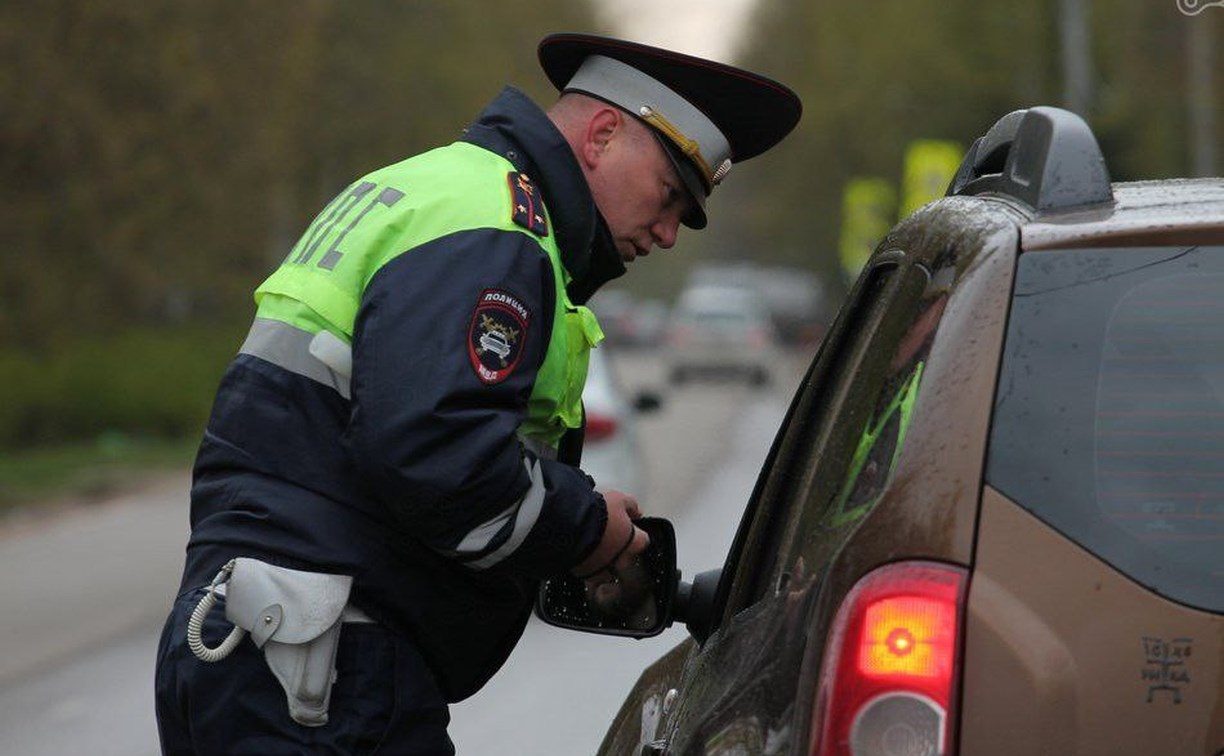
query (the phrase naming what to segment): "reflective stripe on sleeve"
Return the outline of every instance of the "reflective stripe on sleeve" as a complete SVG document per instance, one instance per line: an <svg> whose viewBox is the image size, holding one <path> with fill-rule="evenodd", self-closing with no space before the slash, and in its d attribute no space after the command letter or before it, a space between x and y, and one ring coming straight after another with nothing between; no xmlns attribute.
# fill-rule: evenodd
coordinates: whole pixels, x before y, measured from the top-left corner
<svg viewBox="0 0 1224 756"><path fill-rule="evenodd" d="M513 515L513 529L509 537L494 551L478 559L465 563L471 568L483 570L495 565L509 556L521 546L536 523L542 510L545 496L545 487L538 461L525 462L531 482L530 487L519 502L493 519L469 532L456 550L460 552L478 551L486 547L495 535L502 530Z"/></svg>
<svg viewBox="0 0 1224 756"><path fill-rule="evenodd" d="M557 450L543 441L536 439L530 438L520 433L518 439L525 449L539 458L553 460L557 459Z"/></svg>
<svg viewBox="0 0 1224 756"><path fill-rule="evenodd" d="M350 399L351 349L343 340L326 330L314 334L281 321L264 318L256 318L239 352L264 360L295 374L308 378L336 390L344 399Z"/></svg>

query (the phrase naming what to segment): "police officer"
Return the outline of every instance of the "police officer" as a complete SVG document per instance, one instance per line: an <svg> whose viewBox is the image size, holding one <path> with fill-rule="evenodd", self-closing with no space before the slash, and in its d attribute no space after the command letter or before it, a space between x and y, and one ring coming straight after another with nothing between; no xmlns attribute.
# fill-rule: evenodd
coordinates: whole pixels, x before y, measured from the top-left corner
<svg viewBox="0 0 1224 756"><path fill-rule="evenodd" d="M540 42L539 61L562 95L547 113L514 88L505 89L456 142L375 171L351 184L323 209L275 272L256 291L257 313L247 338L222 380L195 465L191 499L191 533L180 594L164 628L156 666L156 709L163 752L170 754L392 753L451 754L447 706L476 692L503 663L526 624L539 579L568 570L597 586L648 546L636 500L621 491L599 492L578 466L587 354L603 335L585 300L652 247L671 248L680 225L704 227L706 198L735 164L767 150L790 132L800 116L800 100L786 87L747 71L639 44L588 35L557 34Z"/></svg>

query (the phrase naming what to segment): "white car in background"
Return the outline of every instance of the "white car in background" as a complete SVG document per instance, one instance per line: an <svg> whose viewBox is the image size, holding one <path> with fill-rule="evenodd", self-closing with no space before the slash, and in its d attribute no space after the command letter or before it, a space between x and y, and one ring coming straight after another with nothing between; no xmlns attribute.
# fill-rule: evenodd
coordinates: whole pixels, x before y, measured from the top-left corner
<svg viewBox="0 0 1224 756"><path fill-rule="evenodd" d="M642 393L631 400L626 397L615 375L607 347L602 346L591 351L588 376L583 395L586 418L586 428L581 468L594 479L599 490L616 489L642 498L648 494L636 423L636 414L653 411L659 407L659 400L654 394Z"/></svg>
<svg viewBox="0 0 1224 756"><path fill-rule="evenodd" d="M731 285L699 285L684 289L672 310L666 333L666 347L670 368L669 374L672 382L679 384L696 377L729 375L744 378L756 386L767 385L772 378L773 369L780 357L780 349L769 311L760 295L753 288Z"/></svg>

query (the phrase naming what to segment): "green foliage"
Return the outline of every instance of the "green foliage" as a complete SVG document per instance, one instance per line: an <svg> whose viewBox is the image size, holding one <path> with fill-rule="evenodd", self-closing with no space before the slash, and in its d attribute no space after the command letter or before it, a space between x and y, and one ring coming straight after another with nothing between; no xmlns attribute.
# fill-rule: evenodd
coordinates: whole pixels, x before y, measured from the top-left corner
<svg viewBox="0 0 1224 756"><path fill-rule="evenodd" d="M251 294L327 200L358 176L376 167L453 139L505 82L544 99L552 93L534 58L537 41L558 28L596 31L587 5L560 0L519 3L355 0L264 0L254 3L166 0L48 0L0 3L0 225L7 231L0 253L0 379L6 393L0 405L0 450L64 442L116 431L165 437L199 433L220 373L241 338L224 324L247 319L253 311Z"/></svg>
<svg viewBox="0 0 1224 756"><path fill-rule="evenodd" d="M550 90L535 62L535 42L555 25L591 31L593 24L585 4L551 0L523 4L361 0L265 0L256 3L188 2L177 0L48 0L0 4L0 221L8 232L0 256L0 347L39 349L132 325L208 320L249 312L250 292L324 203L356 177L383 164L453 139L506 81L542 96Z"/></svg>
<svg viewBox="0 0 1224 756"><path fill-rule="evenodd" d="M0 453L0 516L8 509L32 505L42 506L61 500L75 501L108 495L148 479L152 475L173 471L179 473L189 466L198 442L194 439L171 442L135 437L112 431L93 442L59 445L50 448L20 449Z"/></svg>
<svg viewBox="0 0 1224 756"><path fill-rule="evenodd" d="M195 329L128 330L114 336L67 344L41 356L13 353L0 355L0 385L5 386L5 401L0 404L0 449L19 449L72 440L104 438L118 433L139 438L175 439L198 436L204 427L212 396L222 373L241 341L240 329Z"/></svg>
<svg viewBox="0 0 1224 756"><path fill-rule="evenodd" d="M842 188L855 175L885 176L900 183L904 149L914 139L950 139L967 146L1006 112L1038 104L1062 105L1063 89L1059 28L1059 0L1004 4L974 0L945 0L939 3L908 0L765 0L742 61L791 85L804 98L804 116L798 129L779 149L744 168L710 204L733 207L739 220L738 239L755 239L754 257L809 266L836 280ZM1095 99L1086 116L1096 132L1116 181L1189 174L1185 40L1190 24L1210 24L1216 39L1224 39L1224 11L1185 18L1173 0L1085 0L1091 29ZM1224 125L1224 76L1215 77L1216 129Z"/></svg>

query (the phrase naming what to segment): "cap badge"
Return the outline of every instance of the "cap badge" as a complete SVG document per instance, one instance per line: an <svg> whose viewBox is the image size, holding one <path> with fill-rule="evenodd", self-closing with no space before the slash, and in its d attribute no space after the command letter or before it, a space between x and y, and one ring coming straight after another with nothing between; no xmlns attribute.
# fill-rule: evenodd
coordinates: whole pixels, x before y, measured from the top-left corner
<svg viewBox="0 0 1224 756"><path fill-rule="evenodd" d="M712 184L716 183L712 178L714 174L705 158L702 154L699 142L686 136L680 129L651 106L645 105L638 110L642 119L659 131L680 149L699 169L704 180Z"/></svg>

